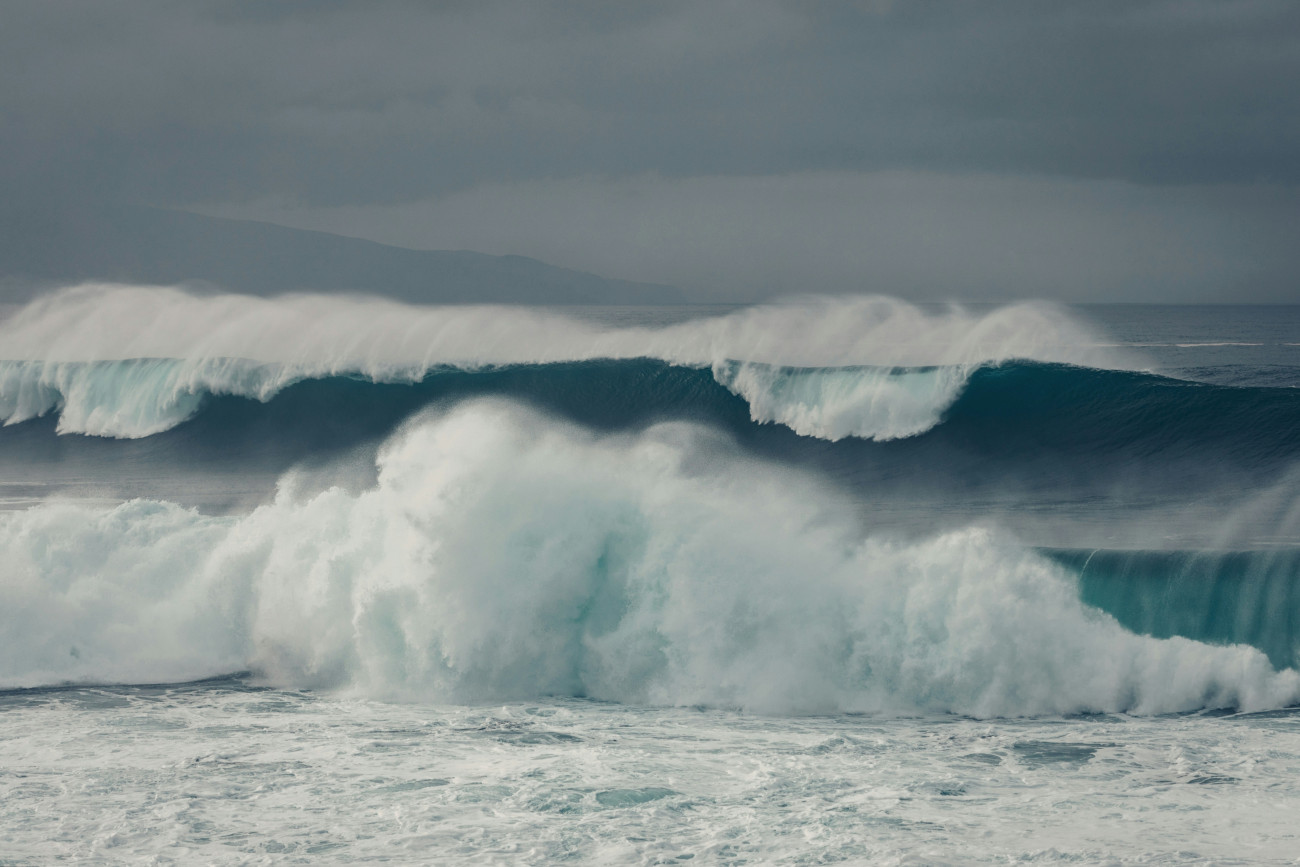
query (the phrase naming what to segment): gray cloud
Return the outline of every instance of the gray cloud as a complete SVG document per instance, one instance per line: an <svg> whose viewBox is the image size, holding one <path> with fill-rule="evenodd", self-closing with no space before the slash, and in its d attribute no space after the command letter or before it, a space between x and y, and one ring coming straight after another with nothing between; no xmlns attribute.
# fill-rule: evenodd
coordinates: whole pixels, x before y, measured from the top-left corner
<svg viewBox="0 0 1300 867"><path fill-rule="evenodd" d="M589 191L559 226L632 220L634 205L614 217L609 197L663 183L656 207L679 201L688 225L706 196L684 192L684 179L750 179L728 187L738 208L769 212L763 238L778 232L785 185L766 177L915 177L1002 178L1005 195L979 219L929 222L974 244L982 219L1000 220L1003 234L1050 219L1068 236L1072 217L1048 196L1014 196L1019 179L1050 179L1065 191L1096 183L1101 198L1167 202L1170 216L1147 230L1226 263L1236 260L1243 225L1269 234L1270 219L1300 217L1300 5L1286 0L1061 3L869 2L804 4L774 0L664 4L332 2L83 2L12 0L0 28L0 193L15 202L135 201L154 205L238 209L263 217L295 207L300 224L325 221L350 234L389 238L393 220L414 202L431 214L475 202L542 201L552 188ZM1234 290L1272 297L1300 265L1275 243L1253 265L1201 272L1267 275ZM567 264L638 277L653 250L630 250L617 262L595 250ZM564 248L553 226L506 230L522 252ZM716 280L721 262L677 279L730 292L747 264ZM1115 234L1103 211L1124 222L1123 205L1089 211L1100 235ZM700 244L730 237L715 224L700 226ZM902 207L925 211L933 181ZM969 283L995 284L1005 273L993 268ZM1133 281L1151 271L1134 256ZM826 193L829 210L849 216L845 209ZM1226 226L1220 235L1192 226Z"/></svg>

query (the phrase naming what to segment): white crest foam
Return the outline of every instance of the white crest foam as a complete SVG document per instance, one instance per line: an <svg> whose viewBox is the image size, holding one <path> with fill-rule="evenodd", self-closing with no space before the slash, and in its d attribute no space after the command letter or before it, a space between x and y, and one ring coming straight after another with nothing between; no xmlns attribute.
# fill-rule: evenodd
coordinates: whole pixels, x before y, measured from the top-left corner
<svg viewBox="0 0 1300 867"><path fill-rule="evenodd" d="M638 436L598 437L502 401L465 403L445 416L421 418L382 449L378 486L355 494L338 488L305 495L287 478L276 501L241 517L213 518L166 503L135 501L111 509L52 503L0 515L6 581L0 587L0 684L14 686L88 680L165 682L251 667L275 684L353 690L377 697L472 701L575 694L630 703L733 706L768 712L932 710L989 716L1105 711L1156 713L1212 707L1271 708L1300 700L1300 674L1274 670L1258 649L1138 636L1082 602L1064 570L999 532L972 528L913 542L863 534L838 496L789 470L738 458L708 430L680 424L658 426Z"/></svg>
<svg viewBox="0 0 1300 867"><path fill-rule="evenodd" d="M199 297L170 288L93 285L70 289L41 298L0 324L0 416L9 424L57 410L61 431L120 437L148 436L189 418L205 394L230 394L265 400L299 379L358 374L380 382L411 381L440 366L461 368L587 360L645 358L713 370L719 381L750 402L754 420L783 423L806 435L835 439L848 436L888 439L919 433L937 423L975 367L1014 358L1104 367L1127 366L1132 361L1103 346L1060 307L1028 302L976 313L953 306L931 312L898 300L880 297L814 298L788 304L758 306L661 327L611 327L541 309L509 307L422 307L375 299L297 295L274 299L229 295Z"/></svg>

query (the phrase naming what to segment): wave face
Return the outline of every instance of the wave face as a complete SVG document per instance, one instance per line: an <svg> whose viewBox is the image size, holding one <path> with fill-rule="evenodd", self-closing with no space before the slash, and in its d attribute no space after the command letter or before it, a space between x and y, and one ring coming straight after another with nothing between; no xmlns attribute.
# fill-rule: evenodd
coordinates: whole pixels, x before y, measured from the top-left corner
<svg viewBox="0 0 1300 867"><path fill-rule="evenodd" d="M58 414L58 432L122 438L141 438L168 430L194 417L209 397L233 395L268 402L285 388L304 380L322 378L300 367L232 359L205 359L196 363L173 359L135 359L119 361L79 362L0 362L0 418L11 425L53 413ZM713 368L713 380L748 402L752 421L781 423L800 434L834 441L850 436L881 441L915 435L935 426L966 383L970 370L960 367L917 369L855 367L839 368L794 368L744 362L727 362ZM375 383L424 382L448 369L393 370L369 380ZM539 367L543 365L514 365L506 367Z"/></svg>
<svg viewBox="0 0 1300 867"><path fill-rule="evenodd" d="M1264 484L1300 459L1300 389L1214 386L1139 373L1015 361L977 368L789 368L732 363L710 370L641 359L431 369L413 380L377 383L361 375L308 379L274 365L226 362L197 367L175 361L69 362L37 368L29 363L0 363L0 379L11 426L55 410L58 420L48 434L90 430L129 437L114 448L144 460L168 453L244 462L268 450L293 460L314 452L343 449L387 435L405 418L427 406L482 396L510 397L598 430L632 429L671 419L701 422L726 430L745 448L768 458L812 466L860 487L902 475L919 484L996 485L1016 480L1017 487L1099 489L1138 479L1153 489L1176 491L1226 473L1238 483ZM75 438L54 449L38 430L20 425L0 435L11 456L34 459L41 454L68 456L82 447ZM55 386L23 378L38 370L55 375Z"/></svg>
<svg viewBox="0 0 1300 867"><path fill-rule="evenodd" d="M1300 665L1300 549L1284 549L1249 551L1049 551L1049 556L1077 574L1082 601L1110 613L1129 630L1158 637L1182 636L1217 644L1248 644L1263 650L1278 669Z"/></svg>
<svg viewBox="0 0 1300 867"><path fill-rule="evenodd" d="M717 705L770 712L943 711L983 717L1102 712L1163 713L1217 707L1263 709L1299 702L1300 392L1273 369L1239 378L1222 358L1212 383L1157 376L1050 305L926 311L891 299L810 300L641 327L507 308L421 308L368 299L200 297L160 288L85 287L48 296L0 323L0 505L0 551L0 688L75 682L177 681L248 670L277 685L336 689L385 698L472 702L573 695L640 704ZM1300 371L1280 349L1262 361ZM1179 362L1216 360L1202 348Z"/></svg>
<svg viewBox="0 0 1300 867"><path fill-rule="evenodd" d="M0 416L9 424L57 411L60 432L125 438L150 436L191 418L207 395L234 395L266 401L288 385L306 379L356 375L378 383L420 381L439 369L467 370L590 360L649 359L713 371L716 380L748 401L754 421L775 421L808 436L834 440L849 436L885 440L917 434L936 424L974 368L1012 358L1112 367L1121 356L1101 346L1059 308L1026 303L977 315L954 308L932 314L893 299L812 299L797 305L762 307L655 328L606 327L537 310L477 307L421 308L374 300L304 297L269 300L238 296L202 298L163 288L89 286L67 291L36 302L0 325Z"/></svg>
<svg viewBox="0 0 1300 867"><path fill-rule="evenodd" d="M290 474L275 501L242 516L210 517L171 504L139 500L112 507L54 503L0 515L7 579L0 587L0 618L6 645L0 683L15 686L57 682L179 680L250 667L278 684L348 689L382 697L474 701L570 694L633 703L723 705L773 712L940 710L982 716L1108 711L1159 713L1210 707L1267 708L1300 700L1300 674L1275 670L1259 649L1137 635L1080 599L1068 568L993 530L963 530L912 541L862 534L840 497L801 473L738 456L729 441L710 428L678 423L603 437L504 401L471 401L409 423L380 450L377 485L355 493L337 487L306 495Z"/></svg>

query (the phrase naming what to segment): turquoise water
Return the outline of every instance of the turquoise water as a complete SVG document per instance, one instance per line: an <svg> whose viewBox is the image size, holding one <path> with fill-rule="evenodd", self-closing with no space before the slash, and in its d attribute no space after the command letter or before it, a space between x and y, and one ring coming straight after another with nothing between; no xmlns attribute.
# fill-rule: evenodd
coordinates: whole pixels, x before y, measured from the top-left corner
<svg viewBox="0 0 1300 867"><path fill-rule="evenodd" d="M0 321L0 733L0 861L531 863L970 863L1019 861L1292 863L1296 846L1300 617L1300 318L1298 308L917 307L890 300L817 300L773 307L579 310L418 309L358 300L193 298L166 290L129 289L64 295Z"/></svg>

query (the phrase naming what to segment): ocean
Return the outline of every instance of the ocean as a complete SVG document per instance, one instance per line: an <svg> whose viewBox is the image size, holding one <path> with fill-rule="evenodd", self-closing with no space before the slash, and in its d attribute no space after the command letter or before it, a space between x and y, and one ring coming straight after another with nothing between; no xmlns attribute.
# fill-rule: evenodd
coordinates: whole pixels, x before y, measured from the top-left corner
<svg viewBox="0 0 1300 867"><path fill-rule="evenodd" d="M1296 863L1300 837L1300 307L916 305L885 297L810 298L753 306L654 308L415 307L363 297L194 295L158 287L84 286L50 294L0 320L0 865L76 860L111 863L1021 863Z"/></svg>

